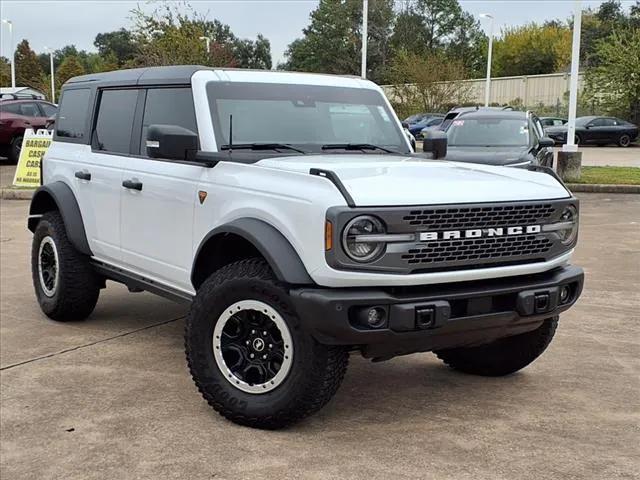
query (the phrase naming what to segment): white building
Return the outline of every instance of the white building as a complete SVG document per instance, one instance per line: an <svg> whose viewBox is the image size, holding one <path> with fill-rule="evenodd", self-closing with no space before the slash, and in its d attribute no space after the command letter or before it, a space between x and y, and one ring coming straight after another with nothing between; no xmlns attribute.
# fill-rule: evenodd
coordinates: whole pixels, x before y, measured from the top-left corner
<svg viewBox="0 0 640 480"><path fill-rule="evenodd" d="M21 87L19 86L14 88L10 87L0 87L0 97L9 95L13 94L19 97L26 97L28 98L34 96L40 99L45 99L45 95L41 92L37 90L30 87Z"/></svg>

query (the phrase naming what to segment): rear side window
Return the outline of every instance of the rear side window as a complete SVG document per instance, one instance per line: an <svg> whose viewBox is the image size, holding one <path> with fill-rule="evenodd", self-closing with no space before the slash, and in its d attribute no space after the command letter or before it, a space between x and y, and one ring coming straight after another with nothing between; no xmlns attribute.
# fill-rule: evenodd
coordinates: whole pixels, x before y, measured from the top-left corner
<svg viewBox="0 0 640 480"><path fill-rule="evenodd" d="M140 146L140 153L146 156L146 143L148 126L156 124L175 125L188 129L197 134L197 129L195 112L192 92L191 88L186 87L184 88L165 88L149 89L147 92L142 127L142 132Z"/></svg>
<svg viewBox="0 0 640 480"><path fill-rule="evenodd" d="M4 113L8 113L12 114L21 115L20 105L15 103L11 104L0 104L0 112Z"/></svg>
<svg viewBox="0 0 640 480"><path fill-rule="evenodd" d="M76 139L83 139L86 134L86 128L90 93L90 89L75 89L73 90L65 90L61 99L60 110L56 122L56 133L57 137Z"/></svg>
<svg viewBox="0 0 640 480"><path fill-rule="evenodd" d="M96 149L110 152L128 154L130 151L130 147L135 110L138 94L138 90L130 89L128 90L105 90L101 93L95 129L92 143Z"/></svg>

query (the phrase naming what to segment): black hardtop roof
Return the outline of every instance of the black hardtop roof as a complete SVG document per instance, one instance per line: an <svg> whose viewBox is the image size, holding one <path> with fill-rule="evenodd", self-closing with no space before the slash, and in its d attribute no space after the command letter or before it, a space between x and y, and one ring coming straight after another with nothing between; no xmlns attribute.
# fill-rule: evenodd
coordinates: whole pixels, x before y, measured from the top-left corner
<svg viewBox="0 0 640 480"><path fill-rule="evenodd" d="M253 71L268 74L270 70L245 69L210 67L199 65L179 65L177 66L166 66L126 69L107 72L84 75L71 78L65 83L65 87L78 86L116 86L139 85L190 84L192 75L200 70L245 71ZM341 75L345 77L356 78L361 77L346 75ZM289 73L307 73L305 72L286 72Z"/></svg>
<svg viewBox="0 0 640 480"><path fill-rule="evenodd" d="M120 85L177 84L186 84L190 83L192 75L197 71L211 69L210 67L195 65L185 65L183 66L174 66L152 67L118 70L114 71L84 75L71 78L65 85L68 86L82 84L96 85L98 84L103 85L107 84Z"/></svg>
<svg viewBox="0 0 640 480"><path fill-rule="evenodd" d="M507 119L527 119L527 113L523 111L507 110L495 110L481 109L470 111L460 112L457 118L484 118Z"/></svg>

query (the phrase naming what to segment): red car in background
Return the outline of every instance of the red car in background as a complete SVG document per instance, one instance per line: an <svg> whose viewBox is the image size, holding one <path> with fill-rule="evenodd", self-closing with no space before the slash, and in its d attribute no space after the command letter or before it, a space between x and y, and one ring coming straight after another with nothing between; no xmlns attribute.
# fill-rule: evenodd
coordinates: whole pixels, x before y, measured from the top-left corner
<svg viewBox="0 0 640 480"><path fill-rule="evenodd" d="M40 99L17 97L13 96L7 98L3 96L0 100L0 156L6 156L11 163L17 163L20 153L24 131L28 128L36 129L46 128L49 118L57 113L57 106L49 102Z"/></svg>

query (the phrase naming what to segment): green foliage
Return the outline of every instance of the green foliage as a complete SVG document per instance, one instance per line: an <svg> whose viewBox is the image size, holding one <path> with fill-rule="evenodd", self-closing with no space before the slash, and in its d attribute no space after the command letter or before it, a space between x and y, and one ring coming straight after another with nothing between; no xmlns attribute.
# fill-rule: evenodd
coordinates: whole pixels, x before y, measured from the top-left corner
<svg viewBox="0 0 640 480"><path fill-rule="evenodd" d="M590 184L617 184L640 185L640 168L634 167L608 167L582 167L581 172L581 179L575 183Z"/></svg>
<svg viewBox="0 0 640 480"><path fill-rule="evenodd" d="M87 72L76 56L68 55L61 64L56 73L56 81L60 86L70 79L76 76L84 75Z"/></svg>
<svg viewBox="0 0 640 480"><path fill-rule="evenodd" d="M15 54L16 70L16 86L26 86L41 90L41 85L43 81L43 71L37 56L34 51L30 48L29 42L25 39L17 45Z"/></svg>
<svg viewBox="0 0 640 480"><path fill-rule="evenodd" d="M619 31L614 31L607 37L598 42L595 53L596 66L587 70L584 96L596 102L604 113L630 119L636 122L640 122L640 28L626 28Z"/></svg>
<svg viewBox="0 0 640 480"><path fill-rule="evenodd" d="M287 61L278 68L289 70L358 75L360 71L362 32L362 0L321 0L316 10L311 13L311 22L303 31L304 36L290 44L285 54ZM368 22L368 55L367 59L368 77L376 81L382 81L385 68L390 59L389 40L393 18L393 0L377 0L369 3Z"/></svg>
<svg viewBox="0 0 640 480"><path fill-rule="evenodd" d="M131 32L123 28L114 32L99 33L95 38L94 45L98 50L100 56L105 58L109 57L111 63L114 59L118 66L123 65L133 59L137 52L137 46Z"/></svg>
<svg viewBox="0 0 640 480"><path fill-rule="evenodd" d="M499 76L529 75L554 73L563 69L570 64L571 52L571 38L572 34L568 27L553 24L539 25L533 23L524 26L505 29L499 39L494 41L494 57L492 69L492 74Z"/></svg>
<svg viewBox="0 0 640 480"><path fill-rule="evenodd" d="M5 57L1 56L0 59L0 85L7 86L11 85L11 68L9 60Z"/></svg>

